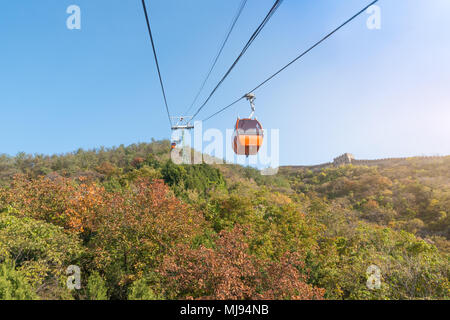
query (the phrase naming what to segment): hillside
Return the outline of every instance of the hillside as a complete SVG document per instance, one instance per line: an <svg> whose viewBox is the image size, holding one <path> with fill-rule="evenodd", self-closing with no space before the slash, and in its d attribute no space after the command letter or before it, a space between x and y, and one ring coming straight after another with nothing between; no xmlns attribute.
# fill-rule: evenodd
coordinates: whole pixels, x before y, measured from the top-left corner
<svg viewBox="0 0 450 320"><path fill-rule="evenodd" d="M257 170L234 165L176 165L169 161L170 141L155 141L151 143L49 156L19 154L15 157L0 155L0 298L37 299L291 299L449 299L450 207L450 157L394 159L337 166L329 164L319 167L283 167L277 176L261 176ZM82 274L81 290L69 291L64 286L67 277L64 272L70 264L80 266ZM368 290L366 271L373 264L381 270L381 288Z"/></svg>
<svg viewBox="0 0 450 320"><path fill-rule="evenodd" d="M359 218L396 229L401 229L415 234L432 242L431 237L442 245L442 249L448 249L448 244L445 240L450 239L450 218L448 214L450 206L450 156L445 157L419 157L399 159L367 160L354 160L351 165L337 166L327 166L319 170L315 167L287 167L281 168L280 174L289 179L291 187L299 194L315 195L326 198L333 203L338 203L355 211Z"/></svg>

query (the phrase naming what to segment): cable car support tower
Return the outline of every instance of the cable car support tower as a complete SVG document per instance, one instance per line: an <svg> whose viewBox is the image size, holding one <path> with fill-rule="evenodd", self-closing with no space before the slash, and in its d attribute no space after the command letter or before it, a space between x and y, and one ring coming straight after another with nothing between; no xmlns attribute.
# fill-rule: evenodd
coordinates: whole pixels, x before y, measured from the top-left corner
<svg viewBox="0 0 450 320"><path fill-rule="evenodd" d="M194 129L194 125L191 124L192 116L180 116L176 117L172 117L172 123L174 123L171 128L172 132L172 149L178 148L179 145L181 145L182 154L184 163L189 163L190 157L190 152L185 142L185 130L190 130ZM179 135L174 139L174 135L176 131L181 131L181 138Z"/></svg>

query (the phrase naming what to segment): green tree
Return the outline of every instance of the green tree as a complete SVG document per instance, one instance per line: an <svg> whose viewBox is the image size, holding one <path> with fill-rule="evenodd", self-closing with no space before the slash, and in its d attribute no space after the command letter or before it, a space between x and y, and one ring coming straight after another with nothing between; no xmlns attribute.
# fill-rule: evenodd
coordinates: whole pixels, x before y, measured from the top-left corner
<svg viewBox="0 0 450 320"><path fill-rule="evenodd" d="M0 264L0 300L35 300L38 298L32 287L21 273L15 269L15 264L7 261Z"/></svg>
<svg viewBox="0 0 450 320"><path fill-rule="evenodd" d="M105 282L98 272L94 272L89 276L87 284L87 296L89 300L108 300L107 288Z"/></svg>
<svg viewBox="0 0 450 320"><path fill-rule="evenodd" d="M68 292L65 287L65 270L69 265L78 263L84 251L81 246L81 242L76 236L65 231L60 227L55 226L51 224L25 217L18 217L14 213L0 212L0 261L10 260L15 261L15 267L26 280L36 289L36 293L42 298L50 299L65 298L69 298Z"/></svg>
<svg viewBox="0 0 450 320"><path fill-rule="evenodd" d="M146 278L142 278L134 282L130 287L129 291L128 300L161 300L161 299L154 291L151 287Z"/></svg>

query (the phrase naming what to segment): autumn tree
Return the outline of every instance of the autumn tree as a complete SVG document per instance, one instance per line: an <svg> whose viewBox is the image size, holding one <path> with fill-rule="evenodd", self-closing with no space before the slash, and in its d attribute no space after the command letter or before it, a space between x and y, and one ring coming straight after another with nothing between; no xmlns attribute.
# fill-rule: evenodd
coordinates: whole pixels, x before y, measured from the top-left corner
<svg viewBox="0 0 450 320"><path fill-rule="evenodd" d="M323 289L315 288L307 283L307 275L299 271L304 265L298 253L286 253L280 261L276 262L259 259L249 253L249 246L246 242L244 229L237 227L231 231L222 231L219 235L214 248L207 248L203 246L194 249L185 244L178 245L165 259L160 269L166 283L166 293L169 298L177 298L190 297L200 299L321 299L324 293Z"/></svg>

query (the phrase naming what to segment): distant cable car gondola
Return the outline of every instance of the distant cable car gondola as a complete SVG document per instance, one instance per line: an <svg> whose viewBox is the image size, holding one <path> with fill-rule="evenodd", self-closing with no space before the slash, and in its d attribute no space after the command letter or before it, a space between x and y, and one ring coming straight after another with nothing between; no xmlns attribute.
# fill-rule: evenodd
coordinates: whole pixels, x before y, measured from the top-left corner
<svg viewBox="0 0 450 320"><path fill-rule="evenodd" d="M252 113L248 118L240 119L238 118L236 123L235 130L233 137L233 146L234 152L238 155L246 155L247 157L250 155L256 155L262 145L264 136L263 128L260 122L254 117L255 109L254 103L255 97L253 94L247 94L246 97L249 101L251 105Z"/></svg>

